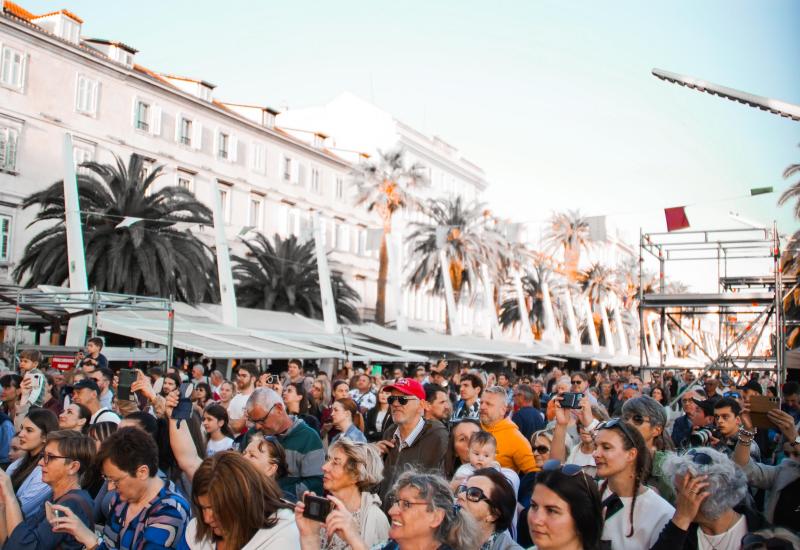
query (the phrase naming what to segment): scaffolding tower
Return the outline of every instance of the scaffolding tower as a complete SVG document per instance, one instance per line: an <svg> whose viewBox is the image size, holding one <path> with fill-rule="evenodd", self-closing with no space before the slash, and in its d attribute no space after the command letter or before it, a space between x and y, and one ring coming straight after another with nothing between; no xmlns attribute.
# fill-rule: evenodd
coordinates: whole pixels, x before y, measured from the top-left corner
<svg viewBox="0 0 800 550"><path fill-rule="evenodd" d="M786 380L784 355L786 327L782 309L782 297L797 286L797 280L783 280L780 268L780 239L775 222L771 229L755 228L685 231L670 233L640 233L639 260L639 322L640 368L658 370L674 368L667 359L669 338L668 323L676 327L707 359L702 373L712 370L723 371L763 370L775 372L780 383ZM668 261L716 262L717 293L696 293L668 294L665 287L665 269ZM714 315L718 316L718 332L716 340L697 338L684 328L677 315L693 318ZM728 277L728 262L732 260L752 260L769 258L772 262L772 274L740 277ZM644 261L647 253L659 262L658 292L644 292ZM768 326L773 326L774 333L772 349L762 356L755 356L755 351ZM645 315L647 310L659 312L658 336L647 329ZM657 359L648 348L648 334L652 342L657 341ZM740 348L745 339L750 339L749 349L742 354Z"/></svg>

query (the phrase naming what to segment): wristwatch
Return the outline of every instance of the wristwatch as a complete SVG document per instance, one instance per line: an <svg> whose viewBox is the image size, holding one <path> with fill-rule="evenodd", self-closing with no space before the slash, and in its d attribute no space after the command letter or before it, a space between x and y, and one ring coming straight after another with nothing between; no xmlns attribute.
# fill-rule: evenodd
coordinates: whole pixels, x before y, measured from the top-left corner
<svg viewBox="0 0 800 550"><path fill-rule="evenodd" d="M791 447L795 447L799 445L800 445L800 435L798 435L790 444Z"/></svg>

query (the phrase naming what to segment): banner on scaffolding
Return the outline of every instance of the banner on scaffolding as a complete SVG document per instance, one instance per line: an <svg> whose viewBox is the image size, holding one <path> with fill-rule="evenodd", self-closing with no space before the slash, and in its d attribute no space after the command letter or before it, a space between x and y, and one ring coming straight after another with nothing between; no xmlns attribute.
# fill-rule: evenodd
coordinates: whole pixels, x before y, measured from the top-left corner
<svg viewBox="0 0 800 550"><path fill-rule="evenodd" d="M684 206L679 207L665 208L664 210L665 214L667 229L670 232L690 227L689 221L686 215Z"/></svg>

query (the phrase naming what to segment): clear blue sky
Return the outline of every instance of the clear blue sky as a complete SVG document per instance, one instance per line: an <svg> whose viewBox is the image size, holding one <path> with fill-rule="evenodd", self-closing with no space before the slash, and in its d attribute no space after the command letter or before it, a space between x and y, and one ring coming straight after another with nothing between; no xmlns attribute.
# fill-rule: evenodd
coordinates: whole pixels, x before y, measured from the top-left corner
<svg viewBox="0 0 800 550"><path fill-rule="evenodd" d="M565 2L530 0L511 2L440 1L246 2L169 1L105 2L88 0L20 1L34 13L64 6L85 19L84 35L121 40L139 49L138 61L155 70L199 77L217 83L216 98L297 107L322 104L346 89L371 101L424 132L440 135L485 169L491 186L485 197L497 215L523 220L544 220L552 210L579 208L587 214L608 214L635 239L640 225L647 231L664 231L663 207L697 203L687 211L693 227L737 226L726 217L729 209L766 224L776 217L785 233L798 228L788 207L776 208L777 193L753 199L721 201L760 186L787 187L780 174L791 162L800 162L800 124L725 100L657 80L649 73L654 66L753 93L800 104L800 3L788 1Z"/></svg>

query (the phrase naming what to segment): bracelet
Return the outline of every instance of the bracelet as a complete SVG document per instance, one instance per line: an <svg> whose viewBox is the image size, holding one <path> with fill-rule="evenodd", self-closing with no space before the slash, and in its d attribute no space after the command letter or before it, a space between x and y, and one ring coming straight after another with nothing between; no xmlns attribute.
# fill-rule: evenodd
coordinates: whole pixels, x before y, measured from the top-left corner
<svg viewBox="0 0 800 550"><path fill-rule="evenodd" d="M741 435L743 435L751 437L751 438L755 436L757 432L757 428L754 427L752 431L748 430L743 427L739 427L738 432Z"/></svg>
<svg viewBox="0 0 800 550"><path fill-rule="evenodd" d="M753 439L752 437L748 438L742 437L744 436L739 436L737 439L738 442L745 446L749 446L753 443Z"/></svg>

